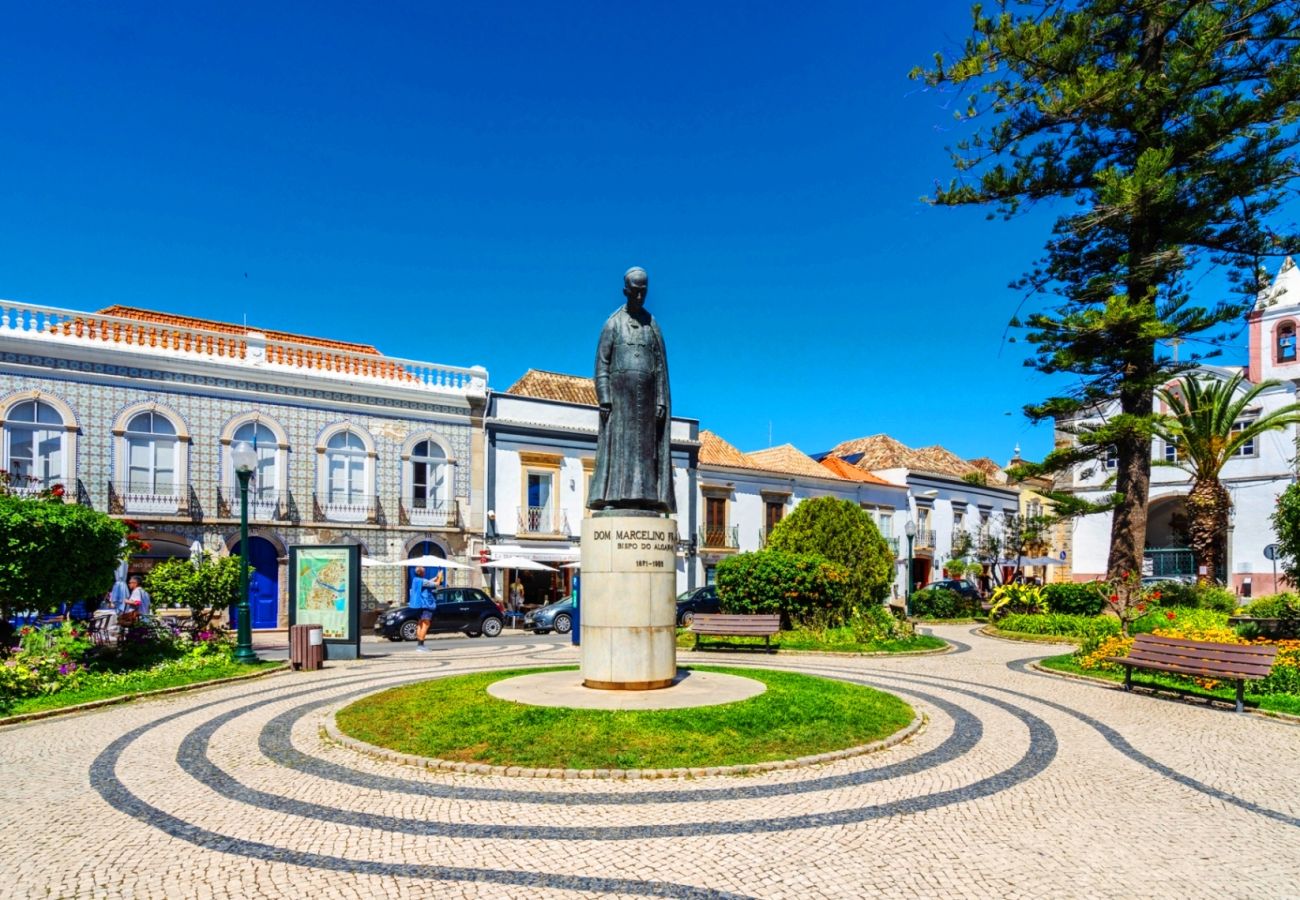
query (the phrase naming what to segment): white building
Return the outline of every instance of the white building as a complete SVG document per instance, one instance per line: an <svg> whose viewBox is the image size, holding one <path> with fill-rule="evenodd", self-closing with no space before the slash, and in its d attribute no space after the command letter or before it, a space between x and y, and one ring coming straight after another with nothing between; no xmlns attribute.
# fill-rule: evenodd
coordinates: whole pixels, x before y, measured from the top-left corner
<svg viewBox="0 0 1300 900"><path fill-rule="evenodd" d="M712 583L715 566L728 555L762 549L772 527L806 499L827 496L848 500L871 512L876 524L897 555L899 547L895 522L896 511L907 508L907 489L846 465L841 471L836 461L823 465L789 445L745 454L712 432L700 431L698 502L701 515L696 541L703 583Z"/></svg>
<svg viewBox="0 0 1300 900"><path fill-rule="evenodd" d="M906 490L906 499L894 525L896 535L902 537L907 518L915 524L916 534L912 543L914 584L924 584L939 576L943 562L950 558L955 533L967 532L976 547L989 534L997 534L1006 520L1019 512L1018 489L1005 484L1005 476L995 464L967 461L940 446L912 449L883 433L842 442L824 455L823 459L836 458ZM906 538L901 541L898 585L906 585Z"/></svg>
<svg viewBox="0 0 1300 900"><path fill-rule="evenodd" d="M1296 479L1297 431L1291 427L1264 435L1247 445L1226 464L1220 478L1229 492L1233 504L1226 544L1226 571L1216 574L1235 590L1257 596L1275 591L1274 564L1264 557L1264 548L1276 539L1270 520L1279 494ZM1248 365L1244 367L1205 366L1198 370L1202 377L1227 379L1237 372L1245 375L1249 384L1277 378L1281 386L1261 394L1259 406L1247 412L1252 418L1295 401L1300 375L1296 338L1300 317L1300 271L1288 257L1271 286L1262 292L1248 316ZM1192 553L1187 547L1185 498L1191 487L1191 477L1181 469L1156 465L1152 470L1144 569L1155 575L1194 574ZM1111 515L1107 513L1078 518L1073 525L1074 576L1077 581L1105 577L1110 540ZM1108 481L1114 473L1115 459L1109 458L1097 464L1078 467L1066 477L1064 487L1088 499L1097 499L1109 492ZM1152 447L1153 460L1173 460L1175 451L1157 438Z"/></svg>
<svg viewBox="0 0 1300 900"><path fill-rule="evenodd" d="M554 572L505 571L495 591L499 599L505 595L505 584L520 580L528 604L554 601L570 592L574 569L563 566L578 562L582 519L587 515L587 492L594 465L599 416L592 379L531 369L504 393L491 393L485 422L487 521L486 534L491 558L521 557L552 566ZM679 533L678 578L679 591L695 586L695 570L687 554L695 520L695 460L698 452L697 421L674 416L672 422L672 447Z"/></svg>

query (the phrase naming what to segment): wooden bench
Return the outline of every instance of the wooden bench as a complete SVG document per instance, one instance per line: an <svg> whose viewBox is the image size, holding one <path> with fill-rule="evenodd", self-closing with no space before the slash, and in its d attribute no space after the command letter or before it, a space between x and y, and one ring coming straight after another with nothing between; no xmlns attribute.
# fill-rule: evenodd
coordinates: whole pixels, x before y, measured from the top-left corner
<svg viewBox="0 0 1300 900"><path fill-rule="evenodd" d="M753 637L764 636L766 649L771 653L770 638L780 632L780 614L696 614L688 629L695 634L695 649L699 649L701 636Z"/></svg>
<svg viewBox="0 0 1300 900"><path fill-rule="evenodd" d="M1107 657L1106 661L1125 665L1125 690L1132 690L1132 670L1136 668L1221 680L1236 680L1236 711L1243 711L1244 681L1262 679L1268 676L1277 652L1277 645L1244 645L1204 642L1142 634L1137 636L1127 657Z"/></svg>

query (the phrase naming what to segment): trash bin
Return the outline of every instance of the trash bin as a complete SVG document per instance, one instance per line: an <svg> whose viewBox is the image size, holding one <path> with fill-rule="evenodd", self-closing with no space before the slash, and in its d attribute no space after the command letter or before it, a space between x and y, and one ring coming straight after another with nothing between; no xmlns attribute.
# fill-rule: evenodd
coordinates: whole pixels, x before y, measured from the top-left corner
<svg viewBox="0 0 1300 900"><path fill-rule="evenodd" d="M324 647L322 626L317 623L290 626L290 661L292 669L313 670L321 669L324 661Z"/></svg>

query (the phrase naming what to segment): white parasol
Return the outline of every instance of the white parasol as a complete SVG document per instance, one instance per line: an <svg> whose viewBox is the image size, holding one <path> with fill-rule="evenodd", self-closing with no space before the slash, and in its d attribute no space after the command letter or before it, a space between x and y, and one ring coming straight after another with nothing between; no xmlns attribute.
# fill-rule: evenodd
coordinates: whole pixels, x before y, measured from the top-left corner
<svg viewBox="0 0 1300 900"><path fill-rule="evenodd" d="M453 569L473 569L472 565L458 562L434 555L428 554L401 560L391 564L406 567L418 566Z"/></svg>
<svg viewBox="0 0 1300 900"><path fill-rule="evenodd" d="M540 571L555 571L552 567L543 564L530 559L519 557L505 557L482 564L483 569L510 569Z"/></svg>

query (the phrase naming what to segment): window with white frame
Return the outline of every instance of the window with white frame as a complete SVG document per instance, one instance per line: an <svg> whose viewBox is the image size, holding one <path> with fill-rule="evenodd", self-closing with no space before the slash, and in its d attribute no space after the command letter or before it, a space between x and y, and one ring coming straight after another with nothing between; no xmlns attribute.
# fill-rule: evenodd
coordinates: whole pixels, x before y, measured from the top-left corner
<svg viewBox="0 0 1300 900"><path fill-rule="evenodd" d="M231 447L242 441L248 443L256 453L256 464L249 486L250 512L257 518L273 517L279 506L279 468L281 464L279 442L273 431L264 422L250 421L237 426L232 436ZM232 467L228 474L230 484L237 490L238 481Z"/></svg>
<svg viewBox="0 0 1300 900"><path fill-rule="evenodd" d="M1165 441L1163 447L1163 458L1165 462L1174 463L1180 461L1180 456L1177 444L1171 441Z"/></svg>
<svg viewBox="0 0 1300 900"><path fill-rule="evenodd" d="M1253 437L1243 443L1233 454L1234 457L1254 457L1256 454L1256 443ZM1241 432L1251 425L1253 420L1239 420L1233 424L1232 431L1235 434Z"/></svg>
<svg viewBox="0 0 1300 900"><path fill-rule="evenodd" d="M11 476L11 488L20 493L35 492L49 488L66 480L64 464L66 457L64 446L65 427L63 417L53 405L39 400L28 400L16 404L9 408L4 417L4 468Z"/></svg>
<svg viewBox="0 0 1300 900"><path fill-rule="evenodd" d="M145 411L135 415L128 421L124 437L126 452L126 492L131 495L163 497L177 497L179 493L177 470L180 445L175 425L168 417L158 411Z"/></svg>
<svg viewBox="0 0 1300 900"><path fill-rule="evenodd" d="M882 512L878 513L877 526L883 538L889 539L893 537L893 512Z"/></svg>
<svg viewBox="0 0 1300 900"><path fill-rule="evenodd" d="M448 507L448 464L445 450L434 441L422 440L413 447L410 455L411 475L411 489L410 504L412 509L434 513L445 513Z"/></svg>
<svg viewBox="0 0 1300 900"><path fill-rule="evenodd" d="M1108 470L1113 470L1117 468L1118 460L1118 454L1117 449L1113 446L1107 446L1104 452L1103 459L1104 468Z"/></svg>
<svg viewBox="0 0 1300 900"><path fill-rule="evenodd" d="M325 456L326 500L330 507L345 508L360 508L367 505L367 468L368 454L364 441L354 431L344 430L333 435L326 443Z"/></svg>
<svg viewBox="0 0 1300 900"><path fill-rule="evenodd" d="M527 532L548 533L555 531L553 505L554 473L530 471L527 475L526 493L527 505L525 524Z"/></svg>

